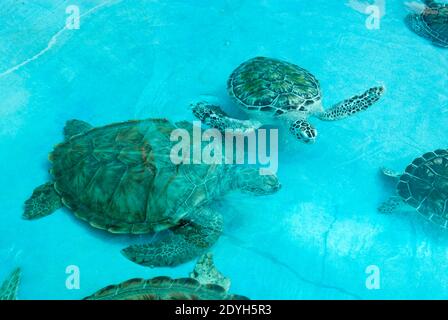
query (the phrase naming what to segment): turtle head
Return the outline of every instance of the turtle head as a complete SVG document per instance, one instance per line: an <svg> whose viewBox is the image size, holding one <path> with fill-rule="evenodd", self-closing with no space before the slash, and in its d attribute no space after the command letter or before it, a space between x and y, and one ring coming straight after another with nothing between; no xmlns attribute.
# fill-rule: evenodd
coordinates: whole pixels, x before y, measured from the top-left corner
<svg viewBox="0 0 448 320"><path fill-rule="evenodd" d="M317 131L310 123L303 119L300 119L295 121L290 125L289 130L298 140L306 144L310 144L314 143L317 136Z"/></svg>
<svg viewBox="0 0 448 320"><path fill-rule="evenodd" d="M272 194L278 191L281 187L278 177L274 174L260 174L260 170L256 168L243 168L241 167L239 172L236 175L237 179L235 180L238 189L245 193L249 193L255 195L267 195Z"/></svg>

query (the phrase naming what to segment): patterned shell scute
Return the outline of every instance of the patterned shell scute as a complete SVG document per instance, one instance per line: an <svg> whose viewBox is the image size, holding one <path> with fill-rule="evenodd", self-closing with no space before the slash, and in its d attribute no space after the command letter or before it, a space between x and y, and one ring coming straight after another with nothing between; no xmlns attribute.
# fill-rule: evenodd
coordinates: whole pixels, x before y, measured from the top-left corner
<svg viewBox="0 0 448 320"><path fill-rule="evenodd" d="M401 177L397 187L398 194L403 198L405 202L417 209L417 211L428 219L445 228L448 226L448 150L435 150L437 151L427 153L416 159L406 168L405 172Z"/></svg>
<svg viewBox="0 0 448 320"><path fill-rule="evenodd" d="M66 206L73 210L76 215L96 227L118 233L144 233L155 230L161 225L168 227L181 217L168 217L165 209L168 203L167 187L159 182L155 176L163 176L165 181L176 180L176 167L168 161L170 147L169 136L174 127L167 121L160 118L141 121L132 121L110 125L93 129L56 146L50 157L53 162L52 174L55 181L55 187ZM189 190L186 183L184 189ZM173 183L174 187L179 187Z"/></svg>
<svg viewBox="0 0 448 320"><path fill-rule="evenodd" d="M234 98L236 102L249 110L257 110L269 112L286 112L297 109L303 111L307 111L306 106L320 100L320 91L319 84L313 75L304 69L291 63L275 59L261 57L257 57L247 61L240 65L231 75L228 82L228 89L230 96Z"/></svg>
<svg viewBox="0 0 448 320"><path fill-rule="evenodd" d="M422 24L428 34L432 37L440 42L446 44L448 47L448 5L438 7L434 8L426 8L424 12L421 14L421 18Z"/></svg>
<svg viewBox="0 0 448 320"><path fill-rule="evenodd" d="M116 285L111 285L100 290L90 296L85 298L87 300L246 300L249 298L242 296L228 293L220 286L210 284L204 285L193 279L189 278L173 279L161 276L147 280L141 279L131 279L120 284Z"/></svg>

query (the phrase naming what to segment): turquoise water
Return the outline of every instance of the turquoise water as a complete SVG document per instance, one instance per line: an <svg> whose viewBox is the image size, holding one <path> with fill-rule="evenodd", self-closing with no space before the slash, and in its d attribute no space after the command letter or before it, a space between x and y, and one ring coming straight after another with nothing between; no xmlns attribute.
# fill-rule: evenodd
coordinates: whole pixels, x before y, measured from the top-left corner
<svg viewBox="0 0 448 320"><path fill-rule="evenodd" d="M320 133L315 145L302 145L286 134L280 134L278 175L283 187L276 195L261 197L233 194L220 201L217 207L225 215L225 233L212 249L218 268L233 281L231 291L255 299L373 299L446 298L448 293L448 234L425 222L413 212L402 212L389 216L379 215L375 208L394 191L377 172L383 165L400 170L424 152L446 147L445 131L448 114L448 64L447 51L434 47L407 29L402 20L408 12L403 1L386 0L386 13L378 30L369 30L365 24L367 16L351 8L343 0L261 1L116 1L2 0L0 6L0 280L18 265L24 270L19 299L79 299L106 285L135 277L149 278L160 275L187 277L194 261L175 268L145 268L126 260L120 253L121 249L139 240L128 236L115 236L89 227L66 210L59 210L51 216L31 222L22 220L23 204L35 187L48 180L47 154L62 138L62 129L66 120L76 118L98 125L130 119L165 117L171 120L194 120L188 105L201 98L215 99L232 116L243 117L226 95L226 80L231 71L246 59L261 55L289 60L311 71L321 82L326 107L375 85L384 84L388 91L381 101L366 112L339 122L314 122ZM67 5L80 6L82 16L80 30L64 30ZM80 290L68 290L65 285L67 265L79 266L81 274ZM371 265L379 266L381 283L379 290L367 290L365 269Z"/></svg>

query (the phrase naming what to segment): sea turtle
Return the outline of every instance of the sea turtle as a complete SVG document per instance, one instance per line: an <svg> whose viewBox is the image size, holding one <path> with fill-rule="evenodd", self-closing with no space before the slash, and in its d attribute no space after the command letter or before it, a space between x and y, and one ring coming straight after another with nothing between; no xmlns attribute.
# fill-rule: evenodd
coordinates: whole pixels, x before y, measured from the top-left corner
<svg viewBox="0 0 448 320"><path fill-rule="evenodd" d="M286 122L291 133L303 143L314 143L318 132L308 121L309 116L314 116L322 120L332 121L342 119L368 108L380 98L384 91L382 86L371 88L362 94L343 101L325 111L322 106L320 86L316 78L306 70L294 64L276 59L263 57L256 57L243 63L231 74L227 84L228 93L236 104L249 115L250 120L239 120L228 117L218 106L211 105L206 102L200 102L194 105L192 109L194 115L209 126L222 130L231 129L239 129L243 130L254 129L278 119Z"/></svg>
<svg viewBox="0 0 448 320"><path fill-rule="evenodd" d="M147 280L143 279L132 279L116 285L110 285L85 298L87 300L247 300L248 298L243 296L227 293L230 285L230 280L222 275L215 267L212 258L212 254L206 254L200 258L189 278L172 279L168 277L158 277Z"/></svg>
<svg viewBox="0 0 448 320"><path fill-rule="evenodd" d="M281 187L275 175L260 175L258 169L250 166L212 164L174 164L170 155L174 143L170 138L174 129L185 129L191 134L193 127L189 122L179 122L174 125L164 119L148 119L146 120L122 122L95 128L85 122L77 120L68 121L64 130L65 141L55 146L50 156L52 180L36 188L25 204L24 219L34 219L48 215L62 206L67 207L79 218L88 222L93 227L120 234L145 234L170 229L172 232L152 243L129 246L121 252L129 259L144 266L175 266L198 256L216 242L222 232L222 216L208 205L232 189L258 195L272 194Z"/></svg>
<svg viewBox="0 0 448 320"><path fill-rule="evenodd" d="M0 288L0 300L17 300L17 294L20 282L21 276L21 272L20 268L16 268L8 277L3 283L1 287Z"/></svg>
<svg viewBox="0 0 448 320"><path fill-rule="evenodd" d="M429 152L414 160L405 170L403 174L387 169L382 169L383 173L388 176L393 178L397 181L396 190L398 195L391 197L377 209L382 213L390 213L398 209L403 204L407 204L415 208L423 217L444 228L448 228L448 150L437 150L433 152Z"/></svg>
<svg viewBox="0 0 448 320"><path fill-rule="evenodd" d="M405 19L406 24L410 29L420 36L430 40L434 45L439 47L448 48L448 4L439 3L433 0L424 0L425 7L423 4L422 7L416 6L411 7L415 13L409 14Z"/></svg>

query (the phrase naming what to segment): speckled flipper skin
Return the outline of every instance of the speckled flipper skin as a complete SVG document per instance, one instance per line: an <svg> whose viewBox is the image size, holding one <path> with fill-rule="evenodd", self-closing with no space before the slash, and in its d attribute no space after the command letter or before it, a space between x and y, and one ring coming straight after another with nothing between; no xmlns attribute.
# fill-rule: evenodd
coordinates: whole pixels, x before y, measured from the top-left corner
<svg viewBox="0 0 448 320"><path fill-rule="evenodd" d="M216 267L213 260L213 256L210 252L201 256L195 266L194 270L190 273L190 277L198 281L202 284L214 284L223 287L226 291L229 290L231 283L230 279L222 275L222 274Z"/></svg>
<svg viewBox="0 0 448 320"><path fill-rule="evenodd" d="M305 143L309 144L310 143L314 143L317 136L317 131L308 121L300 119L291 124L289 128L289 131L299 140L300 140Z"/></svg>
<svg viewBox="0 0 448 320"><path fill-rule="evenodd" d="M25 208L24 213L22 217L25 219L30 220L38 219L46 216L52 213L56 210L62 207L60 196L55 191L53 182L48 182L34 189L32 196L25 202Z"/></svg>
<svg viewBox="0 0 448 320"><path fill-rule="evenodd" d="M354 96L348 99L325 111L321 114L319 116L320 119L330 121L343 119L347 117L362 111L366 110L376 102L380 99L385 90L384 87L373 87L368 90L362 94Z"/></svg>
<svg viewBox="0 0 448 320"><path fill-rule="evenodd" d="M3 283L0 289L0 300L17 300L17 295L18 289L20 282L21 276L21 272L20 268L16 268L10 275Z"/></svg>
<svg viewBox="0 0 448 320"><path fill-rule="evenodd" d="M378 207L378 211L383 214L390 214L394 212L398 211L398 209L404 206L404 203L402 199L398 196L392 196Z"/></svg>
<svg viewBox="0 0 448 320"><path fill-rule="evenodd" d="M200 208L182 221L179 226L172 229L173 233L166 237L153 243L130 246L121 252L130 260L141 265L152 267L169 266L175 266L186 262L202 254L217 241L222 232L223 224L222 216L218 213L210 208Z"/></svg>
<svg viewBox="0 0 448 320"><path fill-rule="evenodd" d="M192 106L192 112L195 117L205 124L211 127L219 130L223 132L228 129L235 130L253 130L259 128L262 124L256 121L248 120L240 120L229 117L219 106L209 104L206 102L198 102Z"/></svg>

